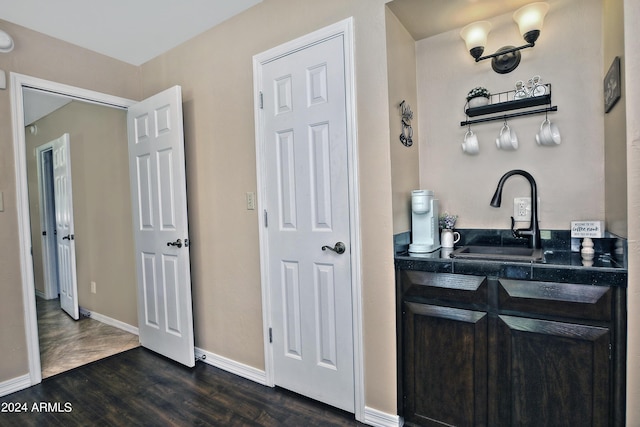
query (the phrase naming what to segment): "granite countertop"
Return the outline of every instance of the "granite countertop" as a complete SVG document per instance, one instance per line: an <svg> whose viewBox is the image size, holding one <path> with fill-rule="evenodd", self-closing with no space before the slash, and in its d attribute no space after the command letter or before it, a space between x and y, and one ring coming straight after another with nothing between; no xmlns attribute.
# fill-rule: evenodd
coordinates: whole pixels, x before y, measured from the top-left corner
<svg viewBox="0 0 640 427"><path fill-rule="evenodd" d="M449 256L453 249L439 249L429 254L414 254L407 251L408 242L406 233L396 236L396 246L395 263L397 269L417 270L433 272L478 275L512 279L532 280L607 286L627 286L626 243L615 237L594 240L596 252L592 265L584 265L579 252L574 251L576 242L571 239L568 232L551 232L551 238L543 241L544 256L542 261L535 262L479 260L453 258ZM458 245L522 245L522 239L516 242L507 230L460 230L462 238Z"/></svg>

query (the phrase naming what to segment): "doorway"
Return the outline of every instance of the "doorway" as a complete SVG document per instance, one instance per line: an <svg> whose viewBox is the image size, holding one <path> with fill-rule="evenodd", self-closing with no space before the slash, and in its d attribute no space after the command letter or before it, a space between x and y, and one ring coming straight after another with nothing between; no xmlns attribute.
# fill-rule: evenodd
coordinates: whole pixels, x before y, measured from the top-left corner
<svg viewBox="0 0 640 427"><path fill-rule="evenodd" d="M75 223L75 241L80 248L82 238L86 249L77 252L90 261L77 264L90 269L84 272L78 267L79 295L95 302L95 295L110 290L112 298L105 299L113 318L101 315L102 321L107 320L124 329L130 328L140 335L140 345L173 359L171 352L145 342L146 329L132 326L149 320L148 313L144 312L139 294L150 289L148 280L143 289L139 271L148 276L154 274L150 269L155 260L144 258L143 269L138 268L140 259L133 254L139 245L133 229L142 225L134 221L133 204L142 206L148 211L161 209L163 214L187 218L185 170L184 157L177 155L158 158L167 174L156 174L165 193L184 193L185 202L171 205L150 193L140 194L141 188L132 189L129 175L140 173L145 158L131 149L132 144L139 144L152 129L158 137L168 137L177 150L184 150L181 88L176 86L139 102L15 73L11 73L11 98L19 240L29 373L16 388L24 388L42 381L35 296L34 264L32 258L33 234L29 202L29 183L27 166L36 156L27 155L25 128L24 90L38 90L71 98L73 105L103 107L100 117L113 113L119 115L116 126L89 126L86 132L77 132L73 139L78 142L75 156L81 156L69 164L84 168L76 171L84 176L78 180L84 185L75 187L74 193L81 187L84 191L84 203L77 203L87 209L88 215L77 215ZM176 281L171 294L158 294L154 311L158 325L168 334L182 333L191 339L181 341L181 353L194 353L192 314L184 308L191 306L190 280L183 280L185 275L173 274ZM184 259L183 265L189 265L188 252L183 250L181 255L163 255L165 262L162 266L169 275L171 264L177 258ZM166 247L185 248L188 243L188 232L177 226L175 231L185 236L184 244L179 240L167 242ZM180 304L180 324L174 323L178 316L164 317L175 305ZM101 173L109 173L109 179L97 179L102 186L87 188ZM121 156L117 161L107 162L105 157L112 154L121 149ZM172 101L157 108L153 103L170 97ZM150 107L150 111L136 116L131 112ZM108 279L103 282L93 280L94 275ZM151 115L157 119L152 126L147 119ZM105 262L119 256L122 262ZM195 359L183 363L188 366L193 366ZM96 312L89 312L89 316L97 319ZM101 132L106 133L106 139L99 138ZM110 135L114 132L121 132L118 136ZM166 344L161 339L154 343ZM82 231L81 220L86 222ZM166 167L170 159L176 160ZM73 115L72 124L77 121ZM94 220L87 219L93 214ZM136 209L136 219L140 212Z"/></svg>
<svg viewBox="0 0 640 427"><path fill-rule="evenodd" d="M132 215L129 189L128 156L126 137L126 110L132 101L22 75L12 74L11 96L13 115L15 165L17 177L17 191L21 270L23 279L23 299L25 303L25 319L27 334L27 352L29 365L28 386L42 381L38 320L36 305L36 287L44 293L42 266L41 229L38 210L31 207L30 199L38 198L37 179L28 172L37 170L34 148L66 132L67 124L46 117L38 122L37 133L25 127L24 104L24 92L30 90L40 90L66 99L67 106L55 112L71 117L87 106L104 109L98 115L119 115L123 137L118 144L108 133L114 126L107 124L91 133L79 129L71 136L77 150L71 153L72 161L79 169L74 171L76 201L88 210L76 216L75 242L78 248L78 287L89 308L84 315L135 334L137 328L135 267L133 257L133 248L131 232L131 221L125 220ZM122 284L123 289L128 286L130 294L124 297L108 293L117 280L108 279L109 271L125 271L129 279ZM118 166L102 161L120 146L123 154ZM114 314L93 308L100 298L115 308ZM105 225L115 219L122 223L122 228L115 231ZM113 168L110 181L96 178ZM127 194L123 198L114 188L122 188ZM36 139L27 148L27 142L33 135ZM100 138L104 143L90 144ZM128 258L129 267L121 263ZM93 156L93 163L86 162ZM123 312L133 313L127 317Z"/></svg>
<svg viewBox="0 0 640 427"><path fill-rule="evenodd" d="M80 319L76 285L71 291L65 288L76 281L77 271L74 262L69 264L68 249L67 256L59 257L59 244L68 245L76 240L64 240L65 232L58 224L64 215L61 211L61 199L56 197L56 163L58 163L58 182L60 182L60 159L54 162L54 152L62 147L70 148L73 142L69 140L69 134L60 137L35 148L37 171L29 170L29 176L37 175L39 207L39 212L34 212L35 206L31 208L32 223L39 223L42 228L33 232L33 238L41 240L42 271L34 265L37 287L43 283L44 290L36 288L36 300L39 344L42 373L42 377L46 378L77 367L139 346L138 335L85 316ZM53 118L44 118L28 126L27 133L32 137L38 130L38 124L42 122L40 130L46 132L47 128L64 116L64 112L53 113ZM65 179L71 183L71 168L67 168L69 176ZM36 248L34 255L41 253L32 242L32 247ZM60 286L60 279L68 281L65 285ZM31 138L27 137L27 144L32 145ZM38 102L30 98L27 102ZM59 207L56 215L56 203ZM59 274L66 269L66 274Z"/></svg>
<svg viewBox="0 0 640 427"><path fill-rule="evenodd" d="M43 299L47 300L58 298L60 290L58 280L58 258L57 247L55 239L56 234L55 221L55 198L53 178L53 145L49 142L36 148L36 152L39 192L42 253L42 267L44 283L43 282L44 289L39 292L36 289L36 294Z"/></svg>

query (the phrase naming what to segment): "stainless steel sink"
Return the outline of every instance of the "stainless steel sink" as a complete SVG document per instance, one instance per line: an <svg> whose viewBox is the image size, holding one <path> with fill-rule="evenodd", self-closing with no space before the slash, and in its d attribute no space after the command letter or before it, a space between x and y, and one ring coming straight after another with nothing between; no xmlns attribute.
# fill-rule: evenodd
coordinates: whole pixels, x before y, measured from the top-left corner
<svg viewBox="0 0 640 427"><path fill-rule="evenodd" d="M532 262L540 261L543 257L543 253L542 249L534 249L519 247L491 246L463 246L453 251L450 256L453 258L485 260L519 261Z"/></svg>

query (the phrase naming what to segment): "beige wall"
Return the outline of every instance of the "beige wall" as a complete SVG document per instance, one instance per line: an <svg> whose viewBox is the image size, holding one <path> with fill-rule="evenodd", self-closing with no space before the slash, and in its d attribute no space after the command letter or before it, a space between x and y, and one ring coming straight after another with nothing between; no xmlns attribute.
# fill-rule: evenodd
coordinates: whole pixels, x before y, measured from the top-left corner
<svg viewBox="0 0 640 427"><path fill-rule="evenodd" d="M508 228L513 210L513 197L529 196L529 186L523 178L514 178L505 186L502 209L489 207L490 199L502 174L512 169L528 170L537 180L540 201L540 226L544 229L568 229L572 220L605 219L604 181L604 143L602 88L603 53L602 40L602 0L550 0L551 6L540 37L534 48L522 50L522 61L516 70L508 74L494 73L489 60L476 63L466 50L458 29L417 42L420 133L420 181L423 188L433 189L441 202L441 208L459 215L458 226L462 228ZM464 155L460 145L466 129L459 124L465 119L464 109L466 93L475 86L485 86L492 92L511 91L516 80L527 80L534 75L540 75L544 82L552 83L552 104L558 106L558 112L548 114L550 119L558 125L562 136L562 143L555 147L539 147L534 138L545 115L516 118L508 121L519 137L519 150L510 152L496 149L495 139L502 125L501 121L478 124L471 127L480 140L480 153L475 156ZM509 13L490 20L493 25L485 51L490 54L505 44L516 44L523 41Z"/></svg>
<svg viewBox="0 0 640 427"><path fill-rule="evenodd" d="M390 118L390 144L392 179L393 228L394 234L411 231L411 191L419 188L419 142L417 102L416 57L415 41L393 13L386 7L387 60L388 64L389 104ZM410 147L405 147L398 138L402 131L400 104L404 99L414 113L412 123L414 144Z"/></svg>
<svg viewBox="0 0 640 427"><path fill-rule="evenodd" d="M624 60L624 23L623 0L604 0L603 21L604 67L602 73L603 79L616 56L621 57L621 85L623 89L621 98L609 113L604 114L605 196L606 222L607 230L621 236L627 237L627 208L626 127L626 106Z"/></svg>
<svg viewBox="0 0 640 427"><path fill-rule="evenodd" d="M637 286L640 281L640 104L640 83L637 78L628 78L623 89L627 93L626 102L627 167L628 241L629 264L628 311L627 408L627 426L640 426L640 327L640 290ZM637 36L638 32L637 26L640 21L640 3L636 0L624 0L625 54L624 62L627 76L640 76L640 41Z"/></svg>
<svg viewBox="0 0 640 427"><path fill-rule="evenodd" d="M0 54L0 69L5 70L9 79L9 72L15 72L134 99L139 99L140 92L139 69L135 67L0 20L0 27L14 38L16 47L10 54ZM0 90L0 165L0 189L4 197L4 211L0 213L0 304L2 323L0 330L0 352L0 383L28 373L25 330L19 252L16 248L19 240L16 201L16 188L11 117L10 90Z"/></svg>
<svg viewBox="0 0 640 427"><path fill-rule="evenodd" d="M365 379L366 405L387 413L396 413L396 375L394 289L389 139L389 111L384 0L324 1L266 0L253 8L142 66L144 96L148 96L174 84L183 85L190 226L196 346L257 368L264 369L258 229L258 211L246 211L245 192L256 191L256 172L252 59L254 55L348 17L354 16L356 79L362 245Z"/></svg>
<svg viewBox="0 0 640 427"><path fill-rule="evenodd" d="M36 122L37 135L26 131L31 222L33 240L34 278L38 289L43 290L42 257L36 157L34 153L35 147L53 140L68 132L70 136L78 291L79 305L84 308L137 327L136 282L128 159L126 111L98 105L74 101ZM93 295L90 291L90 281L96 282L97 292Z"/></svg>

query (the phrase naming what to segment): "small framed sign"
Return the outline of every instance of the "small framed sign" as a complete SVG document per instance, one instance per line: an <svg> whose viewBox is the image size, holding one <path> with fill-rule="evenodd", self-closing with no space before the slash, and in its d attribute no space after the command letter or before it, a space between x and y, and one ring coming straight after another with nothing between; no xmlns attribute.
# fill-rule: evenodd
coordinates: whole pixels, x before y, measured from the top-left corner
<svg viewBox="0 0 640 427"><path fill-rule="evenodd" d="M621 96L621 80L620 61L620 57L615 57L615 58L606 75L604 81L604 103L605 113L609 112L620 98Z"/></svg>
<svg viewBox="0 0 640 427"><path fill-rule="evenodd" d="M604 237L604 221L571 221L571 238L583 238L587 237L592 238L600 238Z"/></svg>

